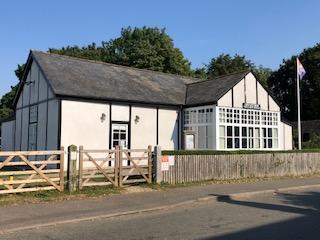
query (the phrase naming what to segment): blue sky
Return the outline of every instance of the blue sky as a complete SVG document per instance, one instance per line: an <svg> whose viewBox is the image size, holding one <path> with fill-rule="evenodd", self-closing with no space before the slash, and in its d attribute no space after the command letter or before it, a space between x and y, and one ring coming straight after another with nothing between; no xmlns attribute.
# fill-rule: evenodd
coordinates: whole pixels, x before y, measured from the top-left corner
<svg viewBox="0 0 320 240"><path fill-rule="evenodd" d="M211 58L223 53L247 55L255 64L276 69L283 59L300 52L305 48L310 47L320 41L320 1L316 0L222 0L218 1L212 0L163 0L159 1L145 0L128 1L68 0L43 1L37 0L6 0L0 2L0 96L8 91L17 81L13 72L17 65L25 62L30 48L46 51L50 47L60 47L68 45L82 45L118 37L121 27L134 26L155 26L167 29L167 33L173 38L176 45L192 63L192 67L199 67L208 62Z"/></svg>

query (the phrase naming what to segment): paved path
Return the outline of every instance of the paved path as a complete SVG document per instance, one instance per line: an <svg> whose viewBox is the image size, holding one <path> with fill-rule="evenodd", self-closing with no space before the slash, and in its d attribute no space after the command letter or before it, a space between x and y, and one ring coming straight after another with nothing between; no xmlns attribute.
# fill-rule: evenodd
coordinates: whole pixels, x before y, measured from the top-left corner
<svg viewBox="0 0 320 240"><path fill-rule="evenodd" d="M251 239L268 240L296 240L319 239L320 233L320 204L319 200L320 194L320 188L307 191L259 195L249 199L237 200L225 200L218 202L197 202L187 206L178 207L178 208L106 219L97 219L89 221L45 227L29 230L21 231L0 235L0 239L11 240L29 240L56 239L71 240L76 239L80 240L121 239L213 239L222 240L226 239L231 240Z"/></svg>
<svg viewBox="0 0 320 240"><path fill-rule="evenodd" d="M15 206L9 206L0 208L1 215L0 222L0 231L7 231L11 229L23 228L36 225L49 224L59 222L95 218L98 216L103 216L105 217L124 212L128 213L150 209L186 202L201 198L210 197L214 195L225 195L233 193L241 193L282 188L310 185L320 184L320 178L314 177L315 178L292 179L269 181L263 181L254 183L238 184L225 184L175 188L162 191L123 194L110 196L105 198L87 199L58 202L54 202L34 204L26 204Z"/></svg>

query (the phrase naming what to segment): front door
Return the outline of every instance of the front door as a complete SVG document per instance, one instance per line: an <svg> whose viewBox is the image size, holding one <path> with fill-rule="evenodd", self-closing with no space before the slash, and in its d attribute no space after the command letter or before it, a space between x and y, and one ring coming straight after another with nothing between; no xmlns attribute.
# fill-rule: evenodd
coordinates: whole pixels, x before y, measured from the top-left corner
<svg viewBox="0 0 320 240"><path fill-rule="evenodd" d="M118 123L113 123L112 126L112 148L115 148L115 146L119 146L123 149L127 149L128 147L128 124Z"/></svg>

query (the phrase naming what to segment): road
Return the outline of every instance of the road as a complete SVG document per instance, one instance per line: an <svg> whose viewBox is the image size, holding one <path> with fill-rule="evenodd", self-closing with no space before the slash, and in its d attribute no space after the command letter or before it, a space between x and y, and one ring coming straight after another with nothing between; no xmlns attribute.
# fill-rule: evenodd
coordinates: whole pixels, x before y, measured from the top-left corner
<svg viewBox="0 0 320 240"><path fill-rule="evenodd" d="M292 240L297 239L320 239L320 189L315 189L305 192L292 192L280 193L275 195L269 194L260 195L249 199L234 200L222 198L217 202L207 201L192 204L173 209L113 218L64 224L53 226L15 232L0 235L0 240L24 240L51 239L76 240L88 239L92 240L111 239L227 239L288 239Z"/></svg>

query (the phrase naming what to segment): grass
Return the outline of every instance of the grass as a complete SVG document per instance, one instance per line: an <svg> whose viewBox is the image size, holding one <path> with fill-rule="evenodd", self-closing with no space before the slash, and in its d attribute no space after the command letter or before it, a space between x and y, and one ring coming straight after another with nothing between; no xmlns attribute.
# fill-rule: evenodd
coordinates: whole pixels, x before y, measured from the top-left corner
<svg viewBox="0 0 320 240"><path fill-rule="evenodd" d="M78 199L91 198L107 196L121 193L124 189L108 186L106 187L87 187L80 191L77 191L70 193L66 191L64 192L59 192L54 190L50 191L44 191L24 193L20 193L4 195L0 195L0 206L4 206L16 204L46 202L55 201L74 200Z"/></svg>
<svg viewBox="0 0 320 240"><path fill-rule="evenodd" d="M111 186L106 186L104 187L87 187L82 190L77 191L70 193L66 191L65 192L51 191L47 191L24 193L10 194L4 195L0 195L0 206L15 205L26 203L34 203L71 200L104 197L125 192L125 188L118 188ZM264 181L276 180L289 179L295 179L311 177L320 177L320 173L318 174L307 175L297 176L289 176L277 177L251 178L233 179L225 180L210 180L204 181L192 182L173 184L164 183L158 184L154 183L150 184L144 183L140 183L129 185L142 188L147 188L152 190L163 191L175 188L198 186L203 186L217 184L229 184L250 183L254 183Z"/></svg>

